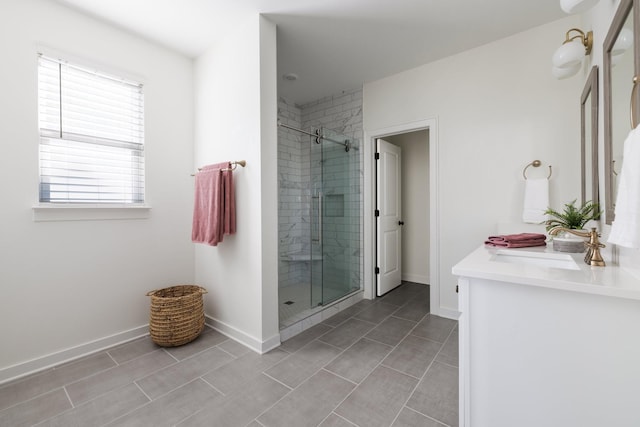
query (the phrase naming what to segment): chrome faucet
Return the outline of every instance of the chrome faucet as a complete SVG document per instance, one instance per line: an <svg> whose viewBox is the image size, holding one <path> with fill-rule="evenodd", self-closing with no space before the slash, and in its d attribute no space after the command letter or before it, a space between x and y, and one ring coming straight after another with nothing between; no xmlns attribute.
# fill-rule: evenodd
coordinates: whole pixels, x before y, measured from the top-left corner
<svg viewBox="0 0 640 427"><path fill-rule="evenodd" d="M584 243L587 248L587 251L584 260L586 264L593 266L605 267L605 262L600 253L600 249L606 246L599 241L600 234L597 232L595 227L591 228L591 231L585 231L563 228L565 227L557 226L549 230L549 234L553 236L557 235L560 232L566 232L581 237L590 239Z"/></svg>

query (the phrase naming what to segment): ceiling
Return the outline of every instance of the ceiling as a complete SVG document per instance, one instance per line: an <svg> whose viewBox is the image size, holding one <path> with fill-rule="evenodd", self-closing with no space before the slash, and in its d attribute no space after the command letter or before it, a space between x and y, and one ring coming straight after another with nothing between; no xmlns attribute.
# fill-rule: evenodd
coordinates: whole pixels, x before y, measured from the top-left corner
<svg viewBox="0 0 640 427"><path fill-rule="evenodd" d="M358 87L364 83L455 54L564 17L557 0L108 0L53 0L117 26L194 58L227 34L238 20L259 12L277 25L278 70L279 76L278 93L290 101L301 104L329 95ZM281 75L294 72L299 78L295 81L286 81Z"/></svg>

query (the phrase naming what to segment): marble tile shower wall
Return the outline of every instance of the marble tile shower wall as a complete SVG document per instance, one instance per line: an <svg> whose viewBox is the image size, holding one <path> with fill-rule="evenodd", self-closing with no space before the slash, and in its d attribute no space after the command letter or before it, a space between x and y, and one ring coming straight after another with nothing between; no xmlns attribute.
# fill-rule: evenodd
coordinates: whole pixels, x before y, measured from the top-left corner
<svg viewBox="0 0 640 427"><path fill-rule="evenodd" d="M300 254L309 248L308 238L310 231L309 222L302 219L308 216L309 207L305 191L308 196L309 178L309 155L305 135L284 128L278 127L278 164L279 200L279 286L293 286L297 284L309 284L310 267L308 262L292 262L287 260L291 254ZM295 106L288 104L284 99L280 99L278 106L278 117L282 123L298 128L301 128L301 110Z"/></svg>
<svg viewBox="0 0 640 427"><path fill-rule="evenodd" d="M329 144L324 151L325 181L322 190L329 197L325 197L325 211L327 215L323 224L324 252L332 267L324 270L324 285L344 289L347 281L350 288L359 288L363 274L361 218L362 206L361 190L363 185L362 150L354 148L347 154L342 146ZM308 136L279 127L278 139L279 213L279 286L293 286L299 284L309 284L311 262L285 260L292 254L311 254L310 233L317 233L317 229L311 230L310 212L313 189L319 188L320 183L312 183L309 163L313 162L311 172L317 172L321 165L319 157L312 159ZM340 133L357 142L356 148L362 144L362 89L356 89L298 106L289 103L284 99L279 99L278 116L282 123L307 130L314 128L324 127ZM350 180L347 191L337 188Z"/></svg>

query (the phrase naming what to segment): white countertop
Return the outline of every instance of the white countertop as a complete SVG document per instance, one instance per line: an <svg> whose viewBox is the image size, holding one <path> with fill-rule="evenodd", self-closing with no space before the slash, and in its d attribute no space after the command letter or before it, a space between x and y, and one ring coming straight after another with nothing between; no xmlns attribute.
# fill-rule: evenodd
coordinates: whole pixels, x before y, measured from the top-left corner
<svg viewBox="0 0 640 427"><path fill-rule="evenodd" d="M505 251L530 252L561 254L567 254L562 252L554 252L550 245L546 247L537 247L513 249L496 248L482 246L471 253L452 268L453 275L476 278L563 290L629 299L640 300L640 280L619 266L591 267L584 262L584 254L569 254L576 262L578 270L571 270L524 264L499 262L492 259L498 251L505 253Z"/></svg>

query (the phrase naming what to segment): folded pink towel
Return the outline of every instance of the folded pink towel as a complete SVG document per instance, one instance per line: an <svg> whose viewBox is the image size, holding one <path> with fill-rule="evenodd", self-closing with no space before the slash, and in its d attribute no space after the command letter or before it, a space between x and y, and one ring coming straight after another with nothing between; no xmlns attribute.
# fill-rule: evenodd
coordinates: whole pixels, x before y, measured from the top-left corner
<svg viewBox="0 0 640 427"><path fill-rule="evenodd" d="M541 246L546 246L546 237L544 234L536 233L522 233L518 234L504 235L489 236L485 242L485 245L495 247L517 248Z"/></svg>
<svg viewBox="0 0 640 427"><path fill-rule="evenodd" d="M486 246L498 247L515 248L533 247L542 246L546 246L545 240L536 239L527 241L526 240L511 242L502 241L498 241L488 240L484 242Z"/></svg>
<svg viewBox="0 0 640 427"><path fill-rule="evenodd" d="M490 236L489 235L488 240L498 242L502 241L505 242L515 242L537 240L546 240L546 235L538 233L521 233L519 234L504 235Z"/></svg>
<svg viewBox="0 0 640 427"><path fill-rule="evenodd" d="M195 176L195 190L192 232L192 241L198 243L204 243L215 246L223 240L224 234L234 234L236 230L235 207L235 198L233 184L233 174L231 170L221 170L230 168L232 164L228 162L203 167Z"/></svg>

